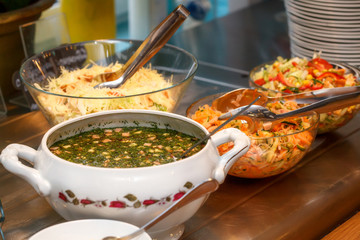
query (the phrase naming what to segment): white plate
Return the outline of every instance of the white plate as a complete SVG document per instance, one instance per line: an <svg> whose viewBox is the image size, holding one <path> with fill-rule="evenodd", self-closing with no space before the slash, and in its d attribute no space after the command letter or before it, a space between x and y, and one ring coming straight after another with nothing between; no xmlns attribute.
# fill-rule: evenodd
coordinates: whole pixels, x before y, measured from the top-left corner
<svg viewBox="0 0 360 240"><path fill-rule="evenodd" d="M315 21L320 19L325 20L330 20L343 22L348 21L354 21L354 23L360 23L360 15L358 14L353 16L346 14L340 15L335 15L328 11L321 11L323 12L318 11L315 13L311 12L300 6L298 6L294 5L289 2L288 4L287 2L287 8L288 8L295 14L302 16L307 16L311 17L315 19Z"/></svg>
<svg viewBox="0 0 360 240"><path fill-rule="evenodd" d="M347 24L340 23L339 21L322 21L324 22L317 21L312 18L310 18L306 16L300 16L300 17L288 11L287 15L290 20L296 22L303 24L307 24L305 25L310 27L310 26L314 28L322 27L336 29L342 29L345 31L350 30L348 31L352 31L355 28L359 28L360 26L360 24L347 23Z"/></svg>
<svg viewBox="0 0 360 240"><path fill-rule="evenodd" d="M319 15L321 14L313 14L306 11L299 10L292 6L289 2L285 1L286 2L285 6L287 11L297 16L311 20L317 22L326 22L324 23L331 21L337 22L341 24L360 24L360 15L356 17L348 17L342 16L334 17L336 16L331 16L331 18L325 14Z"/></svg>
<svg viewBox="0 0 360 240"><path fill-rule="evenodd" d="M314 44L302 41L300 41L296 38L291 38L291 42L292 42L298 46L310 49L314 49L319 48L323 49L329 52L332 52L346 54L352 53L352 54L356 53L360 54L360 47L356 48L357 49L351 48L347 48L340 46L342 45L337 46L327 45L322 45Z"/></svg>
<svg viewBox="0 0 360 240"><path fill-rule="evenodd" d="M288 27L292 29L295 31L300 32L298 33L304 36L308 36L309 34L312 36L324 37L327 39L331 38L332 39L338 40L347 39L353 39L360 40L360 28L358 33L340 33L333 31L320 30L311 28L309 28L296 24L292 24L292 25Z"/></svg>
<svg viewBox="0 0 360 240"><path fill-rule="evenodd" d="M360 66L360 62L357 60L345 59L341 58L337 58L320 55L324 58L328 60L336 61L341 62L345 62L354 66ZM297 57L295 56L302 58L306 58L311 59L313 57L313 53L312 52L308 53L300 52L296 49L291 47L291 51L292 57Z"/></svg>
<svg viewBox="0 0 360 240"><path fill-rule="evenodd" d="M311 4L307 3L303 3L300 1L290 1L293 6L297 6L298 9L302 9L304 11L311 12L317 14L326 14L342 16L359 16L359 12L360 8L345 8L337 6L337 7L324 6L320 6L316 4L318 2L314 1Z"/></svg>
<svg viewBox="0 0 360 240"><path fill-rule="evenodd" d="M326 7L327 6L343 8L355 8L360 7L360 1L356 0L358 1L350 0L352 1L346 1L338 0L340 1L322 0L315 0L317 1L311 0L296 0L307 4L315 4ZM292 2L294 2L293 0Z"/></svg>
<svg viewBox="0 0 360 240"><path fill-rule="evenodd" d="M316 25L316 29L313 25L303 23L298 21L294 21L290 19L289 20L289 28L295 28L297 27L306 30L314 32L335 35L355 36L360 36L360 27L356 28L346 28L348 29L342 28L332 28L328 26L327 27L317 26Z"/></svg>
<svg viewBox="0 0 360 240"><path fill-rule="evenodd" d="M322 42L322 44L332 43L343 44L360 44L360 40L354 39L341 39L340 37L338 38L332 38L325 36L320 36L312 35L291 30L292 29L289 29L289 33L293 33L299 35L297 36L302 36L308 39L318 40L318 41Z"/></svg>
<svg viewBox="0 0 360 240"><path fill-rule="evenodd" d="M312 59L313 55L309 55L301 53L300 53L295 49L294 49L291 47L290 49L292 57L298 57L303 58Z"/></svg>
<svg viewBox="0 0 360 240"><path fill-rule="evenodd" d="M360 55L351 55L337 54L329 53L320 49L308 49L299 47L294 44L292 44L291 47L293 49L300 53L313 56L314 53L317 52L321 51L321 56L325 58L327 58L338 61L354 61L359 62L360 58Z"/></svg>
<svg viewBox="0 0 360 240"><path fill-rule="evenodd" d="M320 12L329 11L332 13L330 14L338 15L349 14L353 15L357 15L360 13L358 12L360 9L360 3L358 7L354 7L348 8L340 6L331 6L317 5L319 4L315 1L314 1L310 3L305 3L301 1L292 1L292 3L297 5L298 6L307 7L308 9L307 11L316 13L320 11Z"/></svg>
<svg viewBox="0 0 360 240"><path fill-rule="evenodd" d="M289 4L287 7L288 11L292 12L291 13L303 18L307 17L308 19L311 18L315 23L319 22L334 21L343 24L359 24L360 22L360 15L356 16L343 17L347 15L340 16L336 16L331 14L331 12L327 12L329 14L317 12L319 13L312 13L308 11L305 11L297 9Z"/></svg>
<svg viewBox="0 0 360 240"><path fill-rule="evenodd" d="M139 228L138 227L124 222L112 220L98 219L88 219L82 220L70 221L52 226L44 229L32 236L29 240L95 240L100 240L106 236L119 236L131 233ZM151 238L147 233L143 233L135 240L151 240Z"/></svg>
<svg viewBox="0 0 360 240"><path fill-rule="evenodd" d="M290 39L295 38L296 38L300 41L310 42L311 43L316 44L320 46L328 46L339 47L341 46L345 48L354 48L358 49L360 46L360 42L358 43L342 43L344 42L336 43L332 43L321 40L320 41L312 39L308 37L304 37L296 32L292 31L289 31L289 33Z"/></svg>
<svg viewBox="0 0 360 240"><path fill-rule="evenodd" d="M356 49L358 50L347 49L347 50L335 48L332 49L325 46L321 46L309 44L304 44L303 42L299 42L295 39L290 39L292 40L291 43L296 45L297 47L307 49L309 50L314 49L323 51L328 53L335 54L343 54L344 56L349 55L360 55L360 48Z"/></svg>

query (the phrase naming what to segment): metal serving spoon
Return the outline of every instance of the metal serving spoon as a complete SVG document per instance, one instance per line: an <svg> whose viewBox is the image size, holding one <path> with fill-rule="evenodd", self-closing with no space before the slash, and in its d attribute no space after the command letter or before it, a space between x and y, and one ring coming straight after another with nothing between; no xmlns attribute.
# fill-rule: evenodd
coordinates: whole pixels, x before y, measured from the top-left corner
<svg viewBox="0 0 360 240"><path fill-rule="evenodd" d="M168 208L162 213L152 220L147 223L139 229L132 233L128 235L122 237L118 237L110 236L104 238L101 240L129 240L134 238L138 236L143 233L157 223L166 217L180 208L207 194L211 193L217 190L219 183L214 179L207 179L207 180L196 186L190 190L181 198Z"/></svg>
<svg viewBox="0 0 360 240"><path fill-rule="evenodd" d="M251 103L246 106L244 106L236 112L233 112L235 113L228 117L226 117L230 119L228 119L216 128L211 132L197 142L188 149L181 155L179 159L181 159L183 158L197 146L208 139L219 130L226 125L231 121L242 114L246 114L246 112L250 107L250 109L256 105L252 105L260 99L260 96L256 97Z"/></svg>
<svg viewBox="0 0 360 240"><path fill-rule="evenodd" d="M183 5L180 5L171 13L152 31L139 47L136 51L120 70L114 72L110 72L99 74L93 78L103 82L95 86L95 88L102 88L106 87L111 88L116 88L122 85L139 69L159 51L166 43L176 31L184 21L190 13Z"/></svg>
<svg viewBox="0 0 360 240"><path fill-rule="evenodd" d="M305 92L297 94L286 95L279 97L269 97L255 89L249 89L245 88L237 89L222 95L216 99L212 103L212 107L222 112L227 112L236 108L247 105L257 97L260 96L260 98L256 105L266 105L266 103L279 101L280 100L287 101L291 100L295 101L299 104L305 104L314 103L329 97L331 97L349 93L353 93L360 92L360 86L356 86L352 87L330 88L308 92Z"/></svg>
<svg viewBox="0 0 360 240"><path fill-rule="evenodd" d="M262 106L257 105L253 105L249 108L244 111L247 106L237 108L226 113L220 116L219 119L225 119L233 116L237 114L240 118L242 117L249 122L256 123L260 121L272 121L281 119L289 117L293 117L306 114L314 111L318 113L324 113L333 111L339 109L358 104L360 103L360 91L356 91L358 92L354 92L331 97L326 98L303 107L286 113L280 114L276 114L270 111L266 108ZM241 112L243 113L240 116L236 113Z"/></svg>

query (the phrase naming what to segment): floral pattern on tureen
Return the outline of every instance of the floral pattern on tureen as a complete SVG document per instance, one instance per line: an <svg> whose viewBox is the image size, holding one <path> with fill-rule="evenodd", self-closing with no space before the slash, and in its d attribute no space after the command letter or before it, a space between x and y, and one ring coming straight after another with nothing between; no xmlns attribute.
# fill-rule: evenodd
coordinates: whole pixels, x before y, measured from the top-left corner
<svg viewBox="0 0 360 240"><path fill-rule="evenodd" d="M78 198L72 190L68 189L64 191L59 192L58 197L60 199L66 203L72 204L76 206L86 206L91 205L97 207L123 208L134 208L147 207L156 204L161 205L172 202L176 201L182 197L188 190L194 187L193 183L190 182L186 182L181 190L175 193L161 198L152 198L141 200L133 194L130 193L120 198L112 200L96 200L88 198Z"/></svg>

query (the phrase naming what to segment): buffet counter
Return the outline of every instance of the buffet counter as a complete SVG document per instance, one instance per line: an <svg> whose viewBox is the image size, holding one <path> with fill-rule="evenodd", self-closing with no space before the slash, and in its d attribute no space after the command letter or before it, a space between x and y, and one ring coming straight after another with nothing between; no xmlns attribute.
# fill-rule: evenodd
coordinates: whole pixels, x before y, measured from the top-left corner
<svg viewBox="0 0 360 240"><path fill-rule="evenodd" d="M208 199L196 214L185 223L185 231L181 239L192 240L271 239L320 239L326 235L350 217L354 215L344 227L328 235L325 239L344 239L351 234L351 227L360 226L359 214L355 215L360 207L360 124L360 114L347 125L334 132L318 136L309 153L293 169L277 176L260 179L245 179L228 176L223 184ZM241 87L248 87L247 73L252 67L280 56L290 57L283 2L274 0L259 4L178 34L172 39L172 43L193 53L200 60L200 68L180 103L177 113L184 115L187 107L197 99L215 93L227 91ZM5 234L6 240L26 239L39 230L64 221L50 206L44 198L40 197L30 185L20 178L8 172L0 165L0 198L4 207L6 218L2 228ZM0 151L11 143L21 143L37 149L43 135L50 127L40 111L31 112L10 104L7 116L0 118Z"/></svg>

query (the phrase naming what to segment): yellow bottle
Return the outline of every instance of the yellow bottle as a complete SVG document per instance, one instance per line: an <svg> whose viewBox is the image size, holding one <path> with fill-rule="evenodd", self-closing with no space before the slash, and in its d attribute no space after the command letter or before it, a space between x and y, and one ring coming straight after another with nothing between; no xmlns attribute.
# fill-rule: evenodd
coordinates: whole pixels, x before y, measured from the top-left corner
<svg viewBox="0 0 360 240"><path fill-rule="evenodd" d="M77 42L101 39L112 39L116 37L116 31L115 6L114 0L61 0L61 8L66 17L70 36L71 42Z"/></svg>

